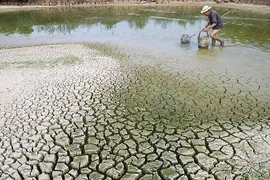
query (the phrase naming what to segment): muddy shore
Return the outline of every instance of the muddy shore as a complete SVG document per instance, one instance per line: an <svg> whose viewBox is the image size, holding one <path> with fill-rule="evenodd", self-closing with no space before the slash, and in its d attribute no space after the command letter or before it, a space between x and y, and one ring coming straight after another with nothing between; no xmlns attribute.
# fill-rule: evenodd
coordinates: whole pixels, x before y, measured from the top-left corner
<svg viewBox="0 0 270 180"><path fill-rule="evenodd" d="M0 68L0 76L1 74L0 81L1 85L0 90L0 101L4 102L10 100L12 95L18 89L18 85L22 78L25 73L23 68L18 70L18 69L11 66L7 68ZM12 49L0 49L1 58L2 64L8 62L12 56L14 62L16 58L25 57L39 57L41 52L43 57L46 59L53 59L54 55L52 54L50 49L51 45L44 45L42 50L38 47L32 47L16 48L16 50ZM222 3L223 4L211 3L207 3L214 7L222 7L252 11L258 13L266 14L270 14L270 7L268 6L257 5L249 4ZM61 6L54 7L50 6L32 6L0 6L0 13L15 11L25 11L36 10L46 8L61 8ZM179 5L192 6L202 6L206 3L200 2L196 3L179 3L161 4L155 5L157 4L144 4L144 6L150 5L153 6L162 6L166 5L167 6ZM75 45L69 44L70 45L58 45L58 49L66 50L66 48L71 48ZM130 4L126 4L106 4L106 6L129 6ZM131 4L133 6L142 6L142 4ZM74 53L69 55L75 56L76 52L73 52ZM35 68L31 70L36 71ZM27 69L28 73L30 69Z"/></svg>
<svg viewBox="0 0 270 180"><path fill-rule="evenodd" d="M18 87L20 80L23 76L25 70L21 69L17 69L13 67L9 66L8 68L1 68L0 71L1 78L0 79L1 86L0 89L0 99L2 102L10 100L11 94L13 94ZM16 48L16 50L12 49L0 49L1 58L2 64L8 62L12 56L14 62L16 58L25 57L39 57L41 52L45 58L46 59L53 59L53 54L50 49L51 45L44 45L44 47L41 51L39 47L34 47ZM222 7L252 11L257 13L270 14L270 7L266 6L247 4L223 3L225 4L207 3L214 7ZM45 8L62 8L59 6L55 7L49 6L0 6L0 13L8 12L13 11L22 11L35 10ZM182 3L160 4L159 5L153 4L143 4L146 5L153 5L160 6L167 5L165 6L175 5L198 6L202 6L206 3L199 2L197 3ZM65 50L74 46L74 45L71 44L67 45L58 45L57 48ZM106 6L127 6L130 4L126 4L106 4ZM132 6L141 6L141 4L132 4ZM76 54L74 51L73 54L69 54L72 56ZM27 69L28 72L31 69Z"/></svg>

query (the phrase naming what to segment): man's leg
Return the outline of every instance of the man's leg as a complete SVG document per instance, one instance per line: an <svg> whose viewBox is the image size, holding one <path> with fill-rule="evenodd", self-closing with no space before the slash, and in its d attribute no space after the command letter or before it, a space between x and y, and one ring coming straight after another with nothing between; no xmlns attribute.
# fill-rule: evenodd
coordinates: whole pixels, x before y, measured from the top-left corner
<svg viewBox="0 0 270 180"><path fill-rule="evenodd" d="M219 41L221 46L224 46L224 41L219 38L218 37L217 33L222 29L216 29L218 30L213 30L211 33L210 37L212 38L212 46L215 46L215 42L218 41Z"/></svg>
<svg viewBox="0 0 270 180"><path fill-rule="evenodd" d="M214 47L216 43L216 40L212 38L212 46Z"/></svg>

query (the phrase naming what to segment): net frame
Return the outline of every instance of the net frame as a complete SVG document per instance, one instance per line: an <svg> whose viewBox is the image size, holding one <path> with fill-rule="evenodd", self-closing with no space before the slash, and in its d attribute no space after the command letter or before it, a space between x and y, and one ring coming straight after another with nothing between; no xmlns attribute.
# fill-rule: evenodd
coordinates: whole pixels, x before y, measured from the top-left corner
<svg viewBox="0 0 270 180"><path fill-rule="evenodd" d="M186 44L190 43L191 39L191 37L186 34L183 34L181 38L181 42L182 44Z"/></svg>

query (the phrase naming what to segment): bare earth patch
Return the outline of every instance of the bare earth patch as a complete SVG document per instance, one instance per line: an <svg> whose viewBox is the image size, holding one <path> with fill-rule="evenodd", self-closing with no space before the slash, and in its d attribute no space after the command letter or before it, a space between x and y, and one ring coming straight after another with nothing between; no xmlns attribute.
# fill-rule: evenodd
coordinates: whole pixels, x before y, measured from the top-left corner
<svg viewBox="0 0 270 180"><path fill-rule="evenodd" d="M24 87L24 82L34 80L37 75L48 73L52 67L58 66L79 63L86 57L90 54L95 52L81 44L60 44L58 45L49 45L29 47L16 48L6 49L0 49L1 60L0 61L0 105L4 104L13 100L18 95L18 91Z"/></svg>

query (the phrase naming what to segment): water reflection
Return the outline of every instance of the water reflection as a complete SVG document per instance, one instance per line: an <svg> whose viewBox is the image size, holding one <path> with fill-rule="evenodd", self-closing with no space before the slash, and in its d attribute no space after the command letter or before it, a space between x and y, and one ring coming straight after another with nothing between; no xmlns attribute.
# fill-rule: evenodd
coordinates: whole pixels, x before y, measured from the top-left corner
<svg viewBox="0 0 270 180"><path fill-rule="evenodd" d="M270 70L264 65L269 63L270 35L270 26L269 15L253 14L232 9L230 13L224 17L225 27L220 34L226 41L224 50L217 47L204 50L198 49L197 32L203 28L208 19L200 14L201 7L193 6L163 6L104 6L82 7L61 7L47 8L40 10L2 13L0 17L0 47L5 47L23 45L61 43L94 42L109 42L124 47L130 48L130 53L135 59L139 56L152 56L173 64L176 59L181 59L175 67L181 68L187 65L183 63L188 61L190 68L195 68L203 65L193 59L205 60L208 62L213 59L219 64L214 67L217 69L222 69L219 67L233 68L237 63L246 73L251 70L250 65L247 65L246 61L257 64L255 72L258 70L266 72ZM195 33L190 43L184 45L180 43L180 39L183 34L191 35ZM231 9L225 8L217 9L222 15ZM135 51L141 55L134 54ZM208 63L205 67L209 67ZM236 67L235 71L239 71Z"/></svg>
<svg viewBox="0 0 270 180"><path fill-rule="evenodd" d="M229 72L231 76L251 78L262 86L268 87L270 75L269 73L270 61L269 57L270 41L270 23L268 15L244 13L238 10L234 11L224 17L225 24L225 28L219 33L226 42L224 48L210 46L208 49L199 49L197 37L198 33L207 22L207 18L200 14L201 7L185 6L107 6L95 6L93 7L74 7L48 8L37 11L29 11L2 13L0 17L0 47L43 44L62 43L98 42L115 44L129 56L132 62L143 65L150 65L181 74L181 72L189 71L200 74L207 73L207 76L214 74L226 74ZM194 35L189 44L182 44L180 39L183 34ZM216 9L222 14L226 13L230 9Z"/></svg>
<svg viewBox="0 0 270 180"><path fill-rule="evenodd" d="M20 45L25 43L25 34L28 37L26 43L43 43L43 41L39 41L39 35L47 39L53 37L53 42L58 42L73 41L77 38L78 42L82 41L80 34L90 33L83 41L92 40L93 32L102 39L107 38L108 41L114 40L115 34L119 34L118 40L127 41L134 36L141 40L141 44L145 44L144 39L147 39L154 34L162 42L172 38L177 39L183 34L192 34L204 27L207 19L199 13L201 7L187 6L97 6L92 7L68 7L48 8L40 10L29 11L11 12L2 13L0 19L0 24L1 42L0 46ZM250 18L250 13L244 13L233 11L224 17L225 27L221 34L225 38L227 42L234 44L238 43L257 46L263 49L269 49L270 35L270 24L269 17L258 14ZM217 9L222 14L228 11L227 7L222 9ZM123 39L123 31L125 36L128 39ZM45 40L45 43L50 43L50 41ZM108 31L112 35L108 36ZM98 41L98 38L93 39ZM128 26L125 25L127 22Z"/></svg>

